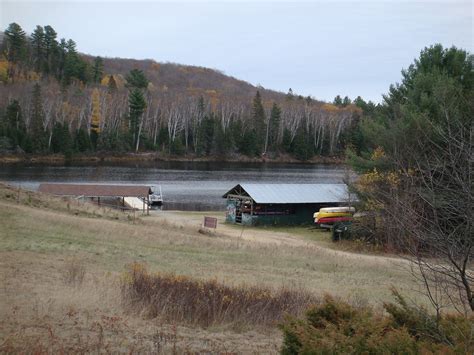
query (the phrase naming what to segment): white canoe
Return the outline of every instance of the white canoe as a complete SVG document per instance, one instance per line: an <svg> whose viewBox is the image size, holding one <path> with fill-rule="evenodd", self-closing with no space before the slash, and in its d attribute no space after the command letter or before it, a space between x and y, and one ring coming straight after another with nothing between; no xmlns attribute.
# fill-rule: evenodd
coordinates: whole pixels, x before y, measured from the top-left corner
<svg viewBox="0 0 474 355"><path fill-rule="evenodd" d="M355 213L355 208L353 207L346 207L342 206L344 207L334 207L322 208L318 211L321 212L339 212L341 213L346 212Z"/></svg>

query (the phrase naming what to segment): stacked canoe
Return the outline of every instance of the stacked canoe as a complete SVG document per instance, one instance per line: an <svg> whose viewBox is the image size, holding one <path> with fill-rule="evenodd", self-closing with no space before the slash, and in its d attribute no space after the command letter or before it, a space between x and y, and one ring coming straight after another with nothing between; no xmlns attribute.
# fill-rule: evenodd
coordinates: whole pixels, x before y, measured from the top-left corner
<svg viewBox="0 0 474 355"><path fill-rule="evenodd" d="M331 207L329 208L321 208L318 213L317 211L313 216L316 224L321 225L328 225L330 226L338 222L347 222L352 221L355 211L355 207Z"/></svg>

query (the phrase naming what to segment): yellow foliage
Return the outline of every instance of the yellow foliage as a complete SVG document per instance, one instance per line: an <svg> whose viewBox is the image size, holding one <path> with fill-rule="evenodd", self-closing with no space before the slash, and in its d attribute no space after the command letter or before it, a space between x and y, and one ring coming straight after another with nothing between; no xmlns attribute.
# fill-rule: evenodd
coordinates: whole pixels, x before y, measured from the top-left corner
<svg viewBox="0 0 474 355"><path fill-rule="evenodd" d="M8 62L5 58L1 57L0 60L0 82L7 83L8 79Z"/></svg>
<svg viewBox="0 0 474 355"><path fill-rule="evenodd" d="M28 80L31 81L39 81L41 79L41 75L38 73L34 71L28 71L27 74Z"/></svg>
<svg viewBox="0 0 474 355"><path fill-rule="evenodd" d="M101 81L101 85L104 86L108 86L110 78L110 76L109 75L105 75L102 79Z"/></svg>
<svg viewBox="0 0 474 355"><path fill-rule="evenodd" d="M323 111L324 110L330 112L335 112L339 110L340 109L336 106L332 104L327 103L322 106Z"/></svg>
<svg viewBox="0 0 474 355"><path fill-rule="evenodd" d="M117 88L121 89L122 88L125 86L125 80L123 76L119 74L112 74L108 75L104 75L104 76L101 81L101 85L104 86L109 86L110 76L114 76L113 77L117 86Z"/></svg>
<svg viewBox="0 0 474 355"><path fill-rule="evenodd" d="M382 147L377 147L372 154L371 159L372 160L374 161L385 157L386 156L384 151Z"/></svg>
<svg viewBox="0 0 474 355"><path fill-rule="evenodd" d="M92 131L98 134L100 133L100 123L101 119L100 114L100 95L98 89L95 88L92 93L92 104L91 125L91 131Z"/></svg>

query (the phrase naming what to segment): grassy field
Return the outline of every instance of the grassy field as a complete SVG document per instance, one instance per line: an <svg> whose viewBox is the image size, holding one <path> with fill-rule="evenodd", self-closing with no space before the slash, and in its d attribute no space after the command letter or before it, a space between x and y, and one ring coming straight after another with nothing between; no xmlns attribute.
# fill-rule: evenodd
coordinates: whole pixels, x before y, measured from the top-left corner
<svg viewBox="0 0 474 355"><path fill-rule="evenodd" d="M126 266L136 261L145 264L149 270L182 275L203 280L213 280L229 286L264 286L274 290L284 287L304 290L318 297L327 292L355 304L368 303L377 306L391 298L389 289L392 284L412 298L418 298L417 287L407 271L407 264L402 260L374 255L356 254L330 248L329 233L303 228L242 228L223 224L223 213L156 212L136 220L125 214L31 193L21 192L0 185L0 281L0 350L19 350L31 347L41 349L98 351L195 351L257 353L273 353L279 350L281 335L275 327L256 328L250 325L237 331L224 326L204 329L166 322L127 312L121 302L119 281ZM202 231L200 223L204 214L218 216L219 224L215 232ZM69 281L78 277L83 276L79 282Z"/></svg>

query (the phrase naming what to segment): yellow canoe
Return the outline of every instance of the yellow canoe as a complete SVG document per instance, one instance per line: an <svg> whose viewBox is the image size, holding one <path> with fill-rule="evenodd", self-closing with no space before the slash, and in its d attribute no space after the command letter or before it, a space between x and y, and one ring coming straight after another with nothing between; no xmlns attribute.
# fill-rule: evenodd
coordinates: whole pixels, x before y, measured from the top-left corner
<svg viewBox="0 0 474 355"><path fill-rule="evenodd" d="M353 213L349 212L319 212L316 218L323 218L340 217L352 217Z"/></svg>
<svg viewBox="0 0 474 355"><path fill-rule="evenodd" d="M349 217L353 216L353 213L349 212L317 212L313 214L313 218L315 219L322 218L341 217Z"/></svg>

